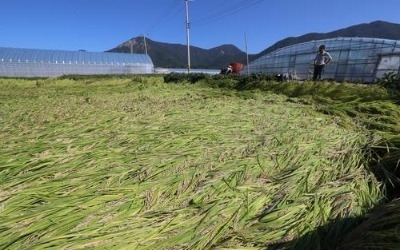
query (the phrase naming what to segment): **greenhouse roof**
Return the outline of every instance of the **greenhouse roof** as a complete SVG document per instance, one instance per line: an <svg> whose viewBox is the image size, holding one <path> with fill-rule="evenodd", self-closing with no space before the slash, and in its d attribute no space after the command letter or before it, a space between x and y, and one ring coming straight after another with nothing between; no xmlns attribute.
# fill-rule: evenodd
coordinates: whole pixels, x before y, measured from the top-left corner
<svg viewBox="0 0 400 250"><path fill-rule="evenodd" d="M102 64L138 64L136 63L145 64L153 64L151 59L148 55L144 54L113 53L109 52L98 52L76 51L51 50L39 49L12 48L0 47L0 62L6 61L13 62L17 61L20 62L44 62L57 63L64 62Z"/></svg>

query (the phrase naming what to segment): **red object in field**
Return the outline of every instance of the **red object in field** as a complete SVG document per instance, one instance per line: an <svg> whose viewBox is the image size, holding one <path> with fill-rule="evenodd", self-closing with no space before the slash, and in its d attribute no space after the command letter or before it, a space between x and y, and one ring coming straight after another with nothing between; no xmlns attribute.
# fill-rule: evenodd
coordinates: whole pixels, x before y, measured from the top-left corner
<svg viewBox="0 0 400 250"><path fill-rule="evenodd" d="M232 73L236 74L240 72L244 67L245 66L241 63L229 63L229 64L232 68Z"/></svg>

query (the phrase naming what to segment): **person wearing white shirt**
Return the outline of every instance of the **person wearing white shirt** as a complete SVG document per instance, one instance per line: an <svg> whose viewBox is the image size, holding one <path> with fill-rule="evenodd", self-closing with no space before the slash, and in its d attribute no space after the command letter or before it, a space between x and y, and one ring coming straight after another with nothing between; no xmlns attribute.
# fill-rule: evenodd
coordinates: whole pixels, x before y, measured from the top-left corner
<svg viewBox="0 0 400 250"><path fill-rule="evenodd" d="M320 45L319 48L319 50L315 57L314 62L314 66L313 79L314 81L319 80L321 80L321 75L325 66L329 64L332 60L332 58L330 54L325 50L325 45Z"/></svg>

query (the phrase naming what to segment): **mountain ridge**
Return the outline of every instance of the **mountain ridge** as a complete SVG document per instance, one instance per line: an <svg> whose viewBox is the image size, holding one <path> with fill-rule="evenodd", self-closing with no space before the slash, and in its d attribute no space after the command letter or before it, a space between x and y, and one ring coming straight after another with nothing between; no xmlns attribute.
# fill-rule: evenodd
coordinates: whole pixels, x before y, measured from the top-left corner
<svg viewBox="0 0 400 250"><path fill-rule="evenodd" d="M187 68L187 46L182 44L165 43L151 40L151 39L140 36L129 40L106 52L131 53L145 53L147 52L152 59L155 67L172 68ZM246 53L242 51L232 44L225 44L209 49L205 49L194 46L190 46L191 58L192 63L190 67L197 68L218 68L227 64L233 61L239 61L244 62L246 59Z"/></svg>
<svg viewBox="0 0 400 250"><path fill-rule="evenodd" d="M299 43L315 40L319 40L340 37L362 37L379 38L396 40L400 40L400 24L378 20L373 22L354 25L344 28L325 33L307 33L301 36L293 37L288 37L281 40L256 54L248 54L250 62L261 56L271 52L277 49ZM152 60L155 67L170 68L187 68L187 45L158 42L139 35L105 52L132 53L148 53ZM214 69L224 67L231 62L240 62L246 65L247 57L246 53L242 51L234 45L230 44L225 44L209 49L205 49L194 46L190 46L191 68L195 68Z"/></svg>
<svg viewBox="0 0 400 250"><path fill-rule="evenodd" d="M314 40L319 40L340 37L360 37L379 38L396 40L400 40L400 24L397 24L379 20L374 22L358 24L326 33L309 33L296 37L288 37L279 41L257 54L257 56L261 56L271 52L279 48L281 48L295 44L300 43L306 42Z"/></svg>

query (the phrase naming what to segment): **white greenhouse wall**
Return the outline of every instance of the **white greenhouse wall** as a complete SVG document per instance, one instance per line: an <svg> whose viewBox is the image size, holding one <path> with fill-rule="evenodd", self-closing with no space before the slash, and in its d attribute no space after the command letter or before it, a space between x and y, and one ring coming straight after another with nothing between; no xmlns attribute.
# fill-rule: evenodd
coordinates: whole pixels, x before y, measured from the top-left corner
<svg viewBox="0 0 400 250"><path fill-rule="evenodd" d="M147 74L154 73L154 66L149 56L142 54L128 54L100 52L70 51L42 50L28 49L0 48L0 76L13 77L55 77L65 75L103 75L126 74Z"/></svg>
<svg viewBox="0 0 400 250"><path fill-rule="evenodd" d="M370 38L336 38L334 39L329 39L313 41L293 45L276 50L257 59L252 62L247 66L250 73L255 73L284 74L292 78L303 80L312 79L313 65L313 61L320 45L324 44L334 60L324 69L323 79L333 79L339 81L353 81L372 82L376 79L382 77L385 73L390 72L399 73L400 67L400 41L394 40ZM248 72L246 68L243 72Z"/></svg>

